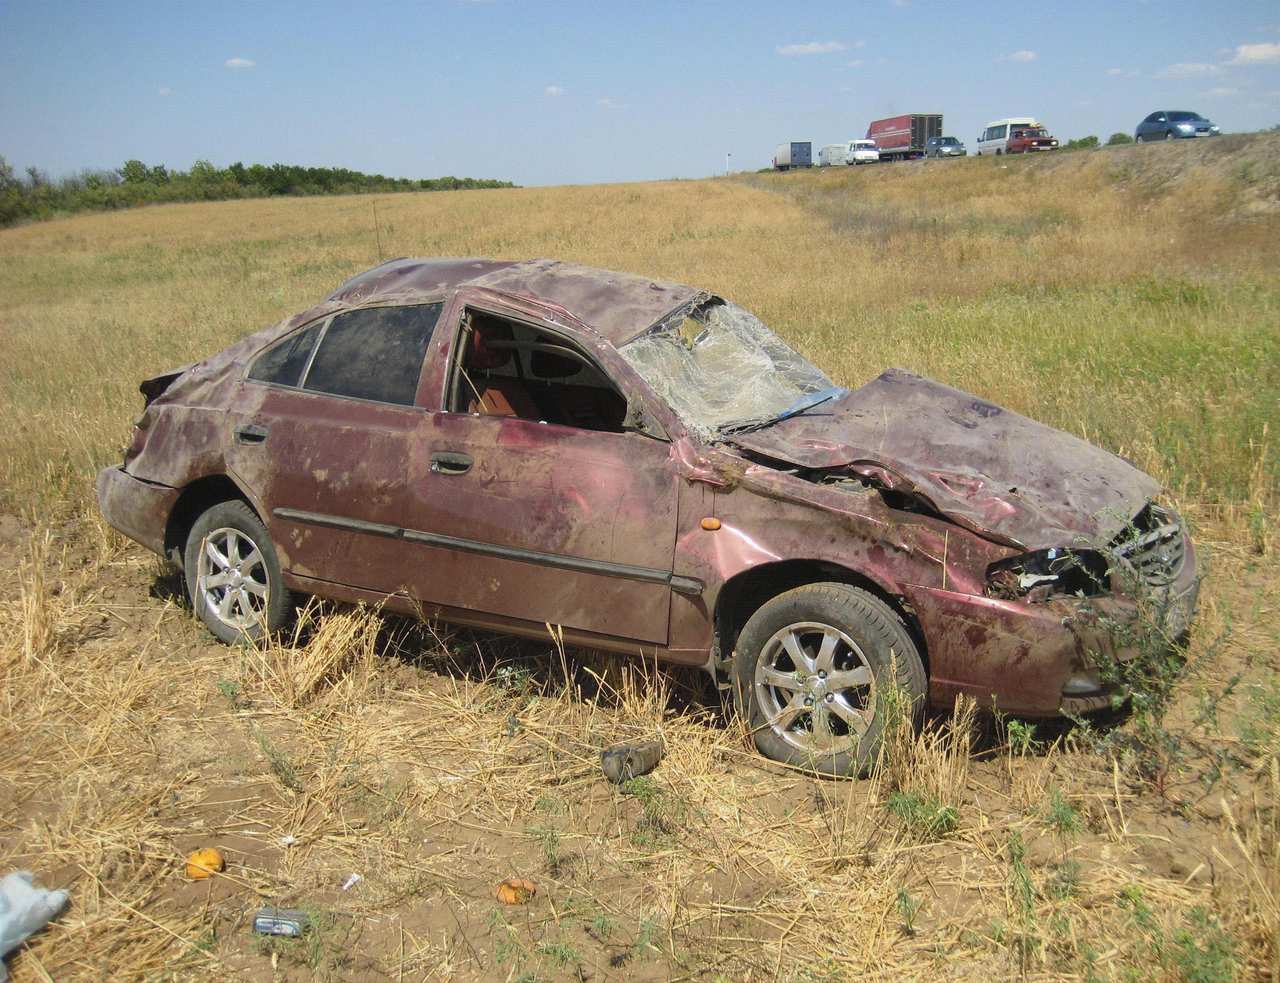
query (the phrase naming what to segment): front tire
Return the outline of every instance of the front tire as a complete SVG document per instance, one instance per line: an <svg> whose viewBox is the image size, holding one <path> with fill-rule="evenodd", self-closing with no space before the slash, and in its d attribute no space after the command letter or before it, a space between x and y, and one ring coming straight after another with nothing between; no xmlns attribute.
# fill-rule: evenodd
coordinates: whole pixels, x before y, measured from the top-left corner
<svg viewBox="0 0 1280 983"><path fill-rule="evenodd" d="M1167 141L1171 141L1175 139L1175 137L1172 131L1166 131L1164 139Z"/></svg>
<svg viewBox="0 0 1280 983"><path fill-rule="evenodd" d="M256 642L285 626L294 609L292 594L283 585L280 564L273 544L263 524L245 502L233 500L217 504L202 514L192 526L184 549L184 573L194 612L218 639L228 644L243 640Z"/></svg>
<svg viewBox="0 0 1280 983"><path fill-rule="evenodd" d="M882 601L866 591L841 583L815 583L790 590L764 603L747 622L738 638L734 659L736 702L749 723L756 748L768 758L824 774L848 776L865 774L876 759L893 701L893 690L899 690L914 721L923 706L927 683L921 658L900 617Z"/></svg>

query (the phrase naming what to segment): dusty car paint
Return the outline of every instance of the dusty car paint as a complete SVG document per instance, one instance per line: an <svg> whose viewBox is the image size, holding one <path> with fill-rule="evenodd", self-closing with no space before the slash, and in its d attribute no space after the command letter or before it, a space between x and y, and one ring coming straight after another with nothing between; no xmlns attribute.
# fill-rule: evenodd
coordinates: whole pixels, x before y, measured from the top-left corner
<svg viewBox="0 0 1280 983"><path fill-rule="evenodd" d="M143 382L147 404L125 464L99 475L99 502L108 522L150 549L174 557L194 508L226 486L237 490L263 519L281 558L287 587L341 599L380 601L393 610L539 636L558 623L568 641L720 669L751 604L805 580L834 579L864 586L891 603L915 635L928 670L931 701L943 706L961 692L1019 713L1047 715L1083 705L1063 699L1063 683L1112 643L1089 612L1101 605L1121 619L1134 609L1129 598L1013 600L986 596L988 566L1027 550L1110 541L1157 492L1158 484L1112 454L966 394L898 370L768 429L711 442L695 437L617 350L682 308L711 296L694 288L546 260L519 263L467 260L394 260L344 283L324 302L188 368ZM596 362L648 427L616 433L447 411L450 367L465 310L488 311L571 339ZM389 405L258 383L244 377L252 358L277 339L335 313L371 306L420 305L442 302L412 406ZM1187 547L1171 592L1187 621L1195 604L1195 554ZM464 474L441 473L439 455L465 454L475 462Z"/></svg>

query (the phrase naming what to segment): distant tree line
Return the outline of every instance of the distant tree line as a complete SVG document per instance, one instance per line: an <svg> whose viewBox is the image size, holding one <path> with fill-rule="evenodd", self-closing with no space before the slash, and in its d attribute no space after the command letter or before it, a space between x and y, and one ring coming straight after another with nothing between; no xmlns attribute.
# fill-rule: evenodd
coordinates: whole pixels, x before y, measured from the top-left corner
<svg viewBox="0 0 1280 983"><path fill-rule="evenodd" d="M275 163L271 165L235 163L223 169L203 160L196 161L189 171L169 170L163 165L147 165L138 160L128 160L118 170L88 170L55 180L33 166L20 176L4 158L0 156L0 228L23 220L42 219L77 211L117 209L162 202L182 202L289 195L321 195L503 188L516 187L511 182L486 179L447 177L428 179L391 178L342 168L308 167Z"/></svg>
<svg viewBox="0 0 1280 983"><path fill-rule="evenodd" d="M1065 150L1091 149L1099 146L1100 142L1097 136L1091 135L1069 141L1061 147ZM1114 146L1134 143L1133 139L1129 134L1122 132L1114 132L1106 142L1106 146Z"/></svg>

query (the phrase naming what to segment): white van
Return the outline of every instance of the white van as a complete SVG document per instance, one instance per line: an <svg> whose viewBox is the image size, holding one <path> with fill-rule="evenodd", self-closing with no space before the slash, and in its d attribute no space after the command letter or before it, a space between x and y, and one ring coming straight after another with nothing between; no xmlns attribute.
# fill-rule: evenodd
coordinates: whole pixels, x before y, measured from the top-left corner
<svg viewBox="0 0 1280 983"><path fill-rule="evenodd" d="M851 164L862 164L879 162L880 156L875 140L869 139L858 139L848 142L847 162Z"/></svg>
<svg viewBox="0 0 1280 983"><path fill-rule="evenodd" d="M976 154L981 155L1003 154L1007 152L1010 133L1014 127L1023 126L1035 126L1039 125L1035 118L1027 117L1001 119L989 123L979 136L976 145Z"/></svg>
<svg viewBox="0 0 1280 983"><path fill-rule="evenodd" d="M827 145L819 150L818 166L834 166L873 163L879 161L879 152L874 140L864 139L854 139L842 144Z"/></svg>

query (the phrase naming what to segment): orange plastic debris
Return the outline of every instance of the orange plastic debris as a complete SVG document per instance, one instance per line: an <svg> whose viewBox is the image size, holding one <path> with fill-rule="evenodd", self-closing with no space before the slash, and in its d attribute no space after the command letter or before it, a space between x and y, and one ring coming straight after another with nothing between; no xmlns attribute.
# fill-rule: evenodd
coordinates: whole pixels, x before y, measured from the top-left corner
<svg viewBox="0 0 1280 983"><path fill-rule="evenodd" d="M193 879L204 879L224 870L226 865L224 855L215 848L203 848L190 853L187 858L186 871L187 877Z"/></svg>
<svg viewBox="0 0 1280 983"><path fill-rule="evenodd" d="M498 884L495 890L495 897L502 903L512 905L526 903L535 896L537 888L530 880L516 878L510 878Z"/></svg>

